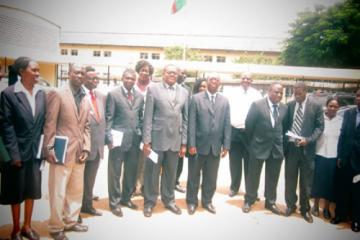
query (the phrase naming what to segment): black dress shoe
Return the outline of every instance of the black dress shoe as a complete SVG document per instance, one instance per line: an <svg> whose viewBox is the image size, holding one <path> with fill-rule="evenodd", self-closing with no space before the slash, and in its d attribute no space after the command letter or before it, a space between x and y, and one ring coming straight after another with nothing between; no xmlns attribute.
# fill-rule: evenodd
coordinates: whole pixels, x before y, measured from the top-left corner
<svg viewBox="0 0 360 240"><path fill-rule="evenodd" d="M313 206L311 209L311 214L316 217L319 217L320 213L319 212L319 207Z"/></svg>
<svg viewBox="0 0 360 240"><path fill-rule="evenodd" d="M93 208L88 208L90 209L81 209L81 213L83 213L95 216L102 216L102 213Z"/></svg>
<svg viewBox="0 0 360 240"><path fill-rule="evenodd" d="M189 215L193 215L195 213L196 209L196 205L194 204L189 204L188 203L187 208Z"/></svg>
<svg viewBox="0 0 360 240"><path fill-rule="evenodd" d="M123 217L123 215L122 211L120 207L118 207L116 208L111 210L111 211L114 215L119 217Z"/></svg>
<svg viewBox="0 0 360 240"><path fill-rule="evenodd" d="M239 193L236 191L230 190L229 197L233 197L237 195Z"/></svg>
<svg viewBox="0 0 360 240"><path fill-rule="evenodd" d="M207 204L202 207L211 213L216 214L216 210L214 206L210 203L211 204Z"/></svg>
<svg viewBox="0 0 360 240"><path fill-rule="evenodd" d="M360 230L360 223L355 221L353 223L352 221L351 228L353 232L359 232Z"/></svg>
<svg viewBox="0 0 360 240"><path fill-rule="evenodd" d="M310 211L305 211L307 212L302 213L302 215L305 221L307 221L309 223L313 223L313 219L311 214Z"/></svg>
<svg viewBox="0 0 360 240"><path fill-rule="evenodd" d="M11 240L22 240L23 239L21 233L19 232L15 233L12 233L11 236Z"/></svg>
<svg viewBox="0 0 360 240"><path fill-rule="evenodd" d="M181 193L185 193L187 191L178 184L175 186L175 190Z"/></svg>
<svg viewBox="0 0 360 240"><path fill-rule="evenodd" d="M282 213L280 209L279 209L275 203L265 203L265 208L269 210L273 213L279 215L283 214Z"/></svg>
<svg viewBox="0 0 360 240"><path fill-rule="evenodd" d="M330 209L325 208L324 210L323 208L323 214L324 218L328 220L331 219L331 214L329 210Z"/></svg>
<svg viewBox="0 0 360 240"><path fill-rule="evenodd" d="M120 204L131 209L135 209L134 210L138 209L138 206L131 201L130 200L127 202L121 202Z"/></svg>
<svg viewBox="0 0 360 240"><path fill-rule="evenodd" d="M287 207L287 208L284 215L287 217L291 215L296 212L296 207Z"/></svg>
<svg viewBox="0 0 360 240"><path fill-rule="evenodd" d="M330 223L336 225L342 222L343 221L340 217L336 216L332 219L331 219Z"/></svg>
<svg viewBox="0 0 360 240"><path fill-rule="evenodd" d="M58 232L50 233L50 236L55 240L68 240L68 239L64 232L62 231Z"/></svg>
<svg viewBox="0 0 360 240"><path fill-rule="evenodd" d="M21 231L21 236L25 237L30 240L38 240L40 239L40 235L34 230L33 229L25 230L24 227Z"/></svg>
<svg viewBox="0 0 360 240"><path fill-rule="evenodd" d="M245 213L249 213L251 209L251 204L247 202L245 202L242 208L242 211Z"/></svg>
<svg viewBox="0 0 360 240"><path fill-rule="evenodd" d="M166 205L165 208L169 210L174 213L174 214L179 215L182 213L180 208L174 204L168 204L170 205Z"/></svg>
<svg viewBox="0 0 360 240"><path fill-rule="evenodd" d="M150 207L144 207L143 213L145 217L151 217L152 215L152 208Z"/></svg>
<svg viewBox="0 0 360 240"><path fill-rule="evenodd" d="M88 231L88 227L84 225L78 224L77 224L73 225L73 226L69 228L65 228L65 231L82 232L86 232Z"/></svg>

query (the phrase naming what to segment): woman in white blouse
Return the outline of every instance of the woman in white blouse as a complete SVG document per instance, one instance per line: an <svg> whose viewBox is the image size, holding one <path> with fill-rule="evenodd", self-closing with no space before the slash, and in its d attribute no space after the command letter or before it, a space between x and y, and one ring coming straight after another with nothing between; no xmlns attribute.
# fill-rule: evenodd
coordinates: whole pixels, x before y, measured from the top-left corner
<svg viewBox="0 0 360 240"><path fill-rule="evenodd" d="M315 216L319 216L319 201L322 197L324 201L323 215L325 219L330 219L331 215L329 209L330 202L334 202L334 178L336 170L337 158L337 146L340 133L340 129L342 124L342 117L338 116L337 112L339 108L339 101L335 98L329 98L326 103L326 109L324 118L325 122L325 127L323 133L317 142L316 149L315 167L313 184L312 187L311 195L315 200L314 205L311 210L311 213Z"/></svg>

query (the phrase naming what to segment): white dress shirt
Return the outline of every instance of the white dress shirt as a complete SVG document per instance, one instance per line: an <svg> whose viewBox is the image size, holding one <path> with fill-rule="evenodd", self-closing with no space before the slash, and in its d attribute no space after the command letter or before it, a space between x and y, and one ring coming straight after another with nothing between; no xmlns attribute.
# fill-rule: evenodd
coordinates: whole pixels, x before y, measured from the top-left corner
<svg viewBox="0 0 360 240"><path fill-rule="evenodd" d="M19 92L23 92L25 95L30 105L32 112L33 118L35 115L36 100L35 98L37 93L40 89L40 87L36 84L35 84L32 92L32 96L30 93L24 86L21 81L22 80L18 80L15 84L14 87L14 91L15 93Z"/></svg>
<svg viewBox="0 0 360 240"><path fill-rule="evenodd" d="M228 98L230 105L230 112L231 124L234 128L245 129L245 121L249 110L252 103L257 100L261 99L262 97L261 93L253 87L249 87L246 93L244 89L241 85L240 87L233 87L224 89L224 95Z"/></svg>
<svg viewBox="0 0 360 240"><path fill-rule="evenodd" d="M336 158L337 156L337 147L340 134L340 130L342 125L343 118L339 116L335 116L333 119L329 119L325 114L324 116L324 120L325 126L324 131L320 137L317 141L316 146L316 154L326 158Z"/></svg>

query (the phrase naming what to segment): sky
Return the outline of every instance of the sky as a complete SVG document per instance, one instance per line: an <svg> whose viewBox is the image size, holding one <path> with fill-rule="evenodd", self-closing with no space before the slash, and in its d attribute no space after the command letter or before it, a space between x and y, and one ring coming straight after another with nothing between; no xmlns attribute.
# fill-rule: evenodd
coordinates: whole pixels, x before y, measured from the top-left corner
<svg viewBox="0 0 360 240"><path fill-rule="evenodd" d="M5 4L27 10L48 19L61 27L62 31L89 32L147 33L190 34L259 37L269 37L284 38L288 36L289 24L295 20L298 12L307 8L312 9L317 4L328 6L343 0L187 0L187 5L176 14L172 15L170 10L173 0L76 0L0 0L0 4Z"/></svg>

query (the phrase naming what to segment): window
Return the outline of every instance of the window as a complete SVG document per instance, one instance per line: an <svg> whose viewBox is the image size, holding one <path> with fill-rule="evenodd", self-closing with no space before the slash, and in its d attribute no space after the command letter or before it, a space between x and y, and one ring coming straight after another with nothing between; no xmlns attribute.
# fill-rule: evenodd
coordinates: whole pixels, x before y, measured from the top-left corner
<svg viewBox="0 0 360 240"><path fill-rule="evenodd" d="M110 51L104 51L104 57L111 57L112 52Z"/></svg>
<svg viewBox="0 0 360 240"><path fill-rule="evenodd" d="M140 59L148 59L148 53L145 53L141 52L140 55Z"/></svg>
<svg viewBox="0 0 360 240"><path fill-rule="evenodd" d="M226 62L226 58L223 56L217 56L216 59L217 62L220 63L225 63Z"/></svg>
<svg viewBox="0 0 360 240"><path fill-rule="evenodd" d="M101 53L100 51L93 51L93 56L96 57L100 57Z"/></svg>
<svg viewBox="0 0 360 240"><path fill-rule="evenodd" d="M152 55L152 59L157 60L161 59L160 58L160 54L158 53L152 53L151 57Z"/></svg>
<svg viewBox="0 0 360 240"><path fill-rule="evenodd" d="M206 62L212 62L213 59L212 56L208 55L204 55L206 56L203 56L203 61Z"/></svg>
<svg viewBox="0 0 360 240"><path fill-rule="evenodd" d="M68 50L66 49L61 49L61 55L68 55Z"/></svg>
<svg viewBox="0 0 360 240"><path fill-rule="evenodd" d="M71 55L74 56L78 56L78 50L74 49L71 50Z"/></svg>

